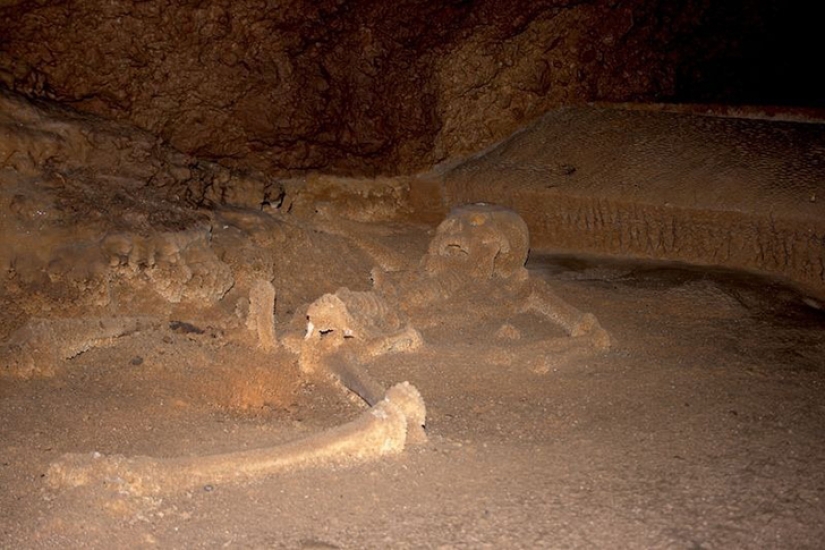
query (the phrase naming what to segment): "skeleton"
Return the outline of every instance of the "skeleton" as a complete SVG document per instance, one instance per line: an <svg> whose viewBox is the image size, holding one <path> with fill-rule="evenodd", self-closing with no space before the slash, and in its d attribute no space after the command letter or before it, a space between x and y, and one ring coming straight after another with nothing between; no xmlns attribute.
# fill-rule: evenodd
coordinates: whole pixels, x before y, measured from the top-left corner
<svg viewBox="0 0 825 550"><path fill-rule="evenodd" d="M514 211L495 205L479 203L455 208L439 226L419 270L408 289L393 290L408 310L428 306L438 300L449 299L463 288L470 286L484 287L491 294L497 291L507 296L517 311L532 311L548 318L563 329L571 337L576 339L575 344L604 350L610 346L610 338L592 314L581 312L557 296L543 280L531 278L525 266L529 250L529 231L523 219Z"/></svg>
<svg viewBox="0 0 825 550"><path fill-rule="evenodd" d="M406 382L394 385L387 392L362 366L374 357L390 353L415 351L425 344L423 338L410 319L437 305L466 299L468 290L487 296L495 295L512 305L512 312L533 312L546 317L565 331L567 337L542 341L534 351L549 355L578 350L607 349L612 341L593 315L581 312L557 297L543 281L530 278L525 266L529 249L529 232L523 220L513 211L487 204L476 204L455 208L437 230L427 252L415 270L403 274L373 270L374 291L356 292L344 288L315 300L307 309L305 335L288 334L279 343L270 329L274 289L261 282L252 289L248 328L257 335L263 348L272 349L281 344L298 355L300 368L308 375L329 377L362 399L371 407L350 423L296 442L250 451L200 457L160 459L145 457L102 456L97 454L67 455L51 464L47 481L54 487L72 487L104 482L119 491L131 494L160 494L207 484L251 478L297 468L324 465L343 465L371 460L401 452L407 444L424 441L425 406L418 389ZM505 322L497 334L513 339L518 338L517 329Z"/></svg>
<svg viewBox="0 0 825 550"><path fill-rule="evenodd" d="M592 314L582 312L555 295L544 281L530 277L525 265L529 250L529 231L523 219L513 211L499 206L480 203L455 208L440 225L417 269L409 273L386 273L377 269L373 271L374 290L370 292L354 292L344 288L315 300L307 312L307 332L300 348L300 366L305 373L326 373L372 405L381 394L381 389L360 366L373 357L387 353L417 350L425 341L409 320L439 304L454 302L459 305L469 290L503 298L496 307L511 303L509 313L532 312L545 317L564 330L568 337L545 340L534 350L543 362L536 372L546 372L545 360L550 356L579 353L610 348L610 337ZM517 330L506 322L498 333L518 338ZM467 312L466 307L452 307L458 311Z"/></svg>

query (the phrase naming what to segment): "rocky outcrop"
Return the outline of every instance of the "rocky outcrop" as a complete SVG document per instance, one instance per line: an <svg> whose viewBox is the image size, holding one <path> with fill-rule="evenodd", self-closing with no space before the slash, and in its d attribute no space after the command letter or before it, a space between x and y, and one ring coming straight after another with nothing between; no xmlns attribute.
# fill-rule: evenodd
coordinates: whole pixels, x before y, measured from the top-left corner
<svg viewBox="0 0 825 550"><path fill-rule="evenodd" d="M773 68L762 59L758 71L747 70L749 60L764 55L765 36L783 13L793 10L743 1L676 3L659 0L553 0L482 1L472 2L405 0L396 2L299 0L284 5L256 0L188 2L104 0L70 4L47 0L35 2L0 2L0 82L31 97L50 97L83 111L130 122L193 157L274 174L311 170L357 175L412 172L448 158L472 153L502 138L549 109L565 104L594 100L706 99L736 100L765 84L780 90ZM732 73L725 85L706 79L706 75ZM766 82L740 79L735 71L762 76ZM781 60L784 41L774 42Z"/></svg>

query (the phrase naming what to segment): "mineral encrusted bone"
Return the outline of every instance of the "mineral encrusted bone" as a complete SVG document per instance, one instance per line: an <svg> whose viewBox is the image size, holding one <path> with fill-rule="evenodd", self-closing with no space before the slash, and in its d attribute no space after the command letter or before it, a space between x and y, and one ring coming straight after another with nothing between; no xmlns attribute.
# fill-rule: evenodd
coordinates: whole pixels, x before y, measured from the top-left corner
<svg viewBox="0 0 825 550"><path fill-rule="evenodd" d="M406 273L373 272L374 292L356 293L342 289L315 302L308 313L309 329L302 359L306 371L313 370L320 361L321 350L343 347L351 340L349 348L359 350L361 357L420 347L423 341L409 318L426 317L433 306L446 303L452 304L455 310L473 311L476 296L497 295L505 306L507 315L523 312L532 312L545 317L564 330L569 338L548 340L541 343L546 355L569 356L579 355L588 350L603 350L611 347L611 339L594 315L579 310L558 296L544 280L530 277L525 267L529 251L529 231L523 219L516 212L497 205L479 203L455 207L438 227L425 255L415 271ZM357 343L363 340L372 344Z"/></svg>
<svg viewBox="0 0 825 550"><path fill-rule="evenodd" d="M391 306L379 295L374 292L356 292L342 287L334 294L325 294L310 305L307 311L307 332L300 347L299 366L305 374L325 374L372 405L382 392L381 387L366 371L361 365L376 356L397 352L413 351L424 343L418 331L408 324L398 309Z"/></svg>
<svg viewBox="0 0 825 550"><path fill-rule="evenodd" d="M521 345L525 355L538 357L539 364L529 367L536 373L546 373L558 359L574 359L596 350L608 349L613 342L594 315L579 310L559 297L543 280L530 277L525 267L529 251L529 231L523 219L514 211L495 205L480 203L456 207L439 226L416 270L410 273L386 273L378 269L373 271L374 291L357 292L344 288L322 296L310 305L306 313L307 330L302 343L291 346L299 355L299 364L303 372L310 375L325 375L373 405L382 388L362 366L377 356L389 353L414 351L425 344L422 336L409 319L414 314L432 316L429 310L437 305L450 304L455 311L473 311L479 296L496 295L505 304L506 316L523 312L532 312L545 317L564 330L569 337L547 339L534 344Z"/></svg>
<svg viewBox="0 0 825 550"><path fill-rule="evenodd" d="M249 293L249 310L247 320L247 329L255 335L259 346L265 351L271 351L277 348L279 344L275 332L274 305L276 294L275 290L271 282L259 279L252 284Z"/></svg>
<svg viewBox="0 0 825 550"><path fill-rule="evenodd" d="M0 347L0 373L17 378L28 378L52 375L60 361L70 359L91 349L111 344L118 338L159 326L160 322L156 317L112 317L68 319L31 319L22 327L13 333L7 342Z"/></svg>
<svg viewBox="0 0 825 550"><path fill-rule="evenodd" d="M314 350L319 349L332 350L350 342L355 355L363 359L389 352L414 350L420 346L423 341L419 333L407 323L398 309L391 306L376 292L356 292L342 287L334 294L326 294L311 304L307 312L307 331L302 352L301 367L306 372L313 372L316 368L309 359L317 354Z"/></svg>
<svg viewBox="0 0 825 550"><path fill-rule="evenodd" d="M295 442L253 450L197 457L156 458L146 457L103 456L98 453L86 454L66 454L52 464L47 473L47 483L54 489L85 486L93 484L103 485L115 491L135 496L166 494L218 484L243 481L309 467L330 466L344 467L402 453L409 438L419 437L414 430L420 430L426 420L426 409L419 392L411 385L405 382L389 388L382 400L351 422Z"/></svg>
<svg viewBox="0 0 825 550"><path fill-rule="evenodd" d="M530 278L524 266L529 250L529 233L523 220L514 212L494 205L476 204L455 209L439 227L417 271L392 280L391 274L374 272L375 291L357 292L344 288L320 297L305 310L307 329L302 340L285 339L286 348L298 354L302 371L310 375L327 374L372 406L354 421L300 441L258 450L191 458L187 457L165 459L91 455L67 455L51 465L47 479L53 487L74 487L101 482L119 491L137 495L158 494L211 484L243 480L309 466L353 464L401 452L409 441L424 441L425 405L417 389L407 382L393 386L386 393L362 366L375 356L400 351L414 351L425 343L409 320L407 310L428 307L442 300L455 300L453 305L467 312L468 297L495 293L512 306L508 313L531 311L546 317L564 329L570 337L550 339L523 347L541 360L531 368L538 373L548 372L548 356L609 348L611 340L594 315L580 311L557 296L544 281ZM274 334L270 334L275 290L269 282L257 281L250 292L250 311L247 328L256 333L261 346L277 344ZM505 322L497 335L513 340L521 338L517 330Z"/></svg>
<svg viewBox="0 0 825 550"><path fill-rule="evenodd" d="M423 270L432 275L453 271L462 272L478 279L488 279L494 277L505 279L523 270L529 253L529 231L525 222L516 212L497 205L479 203L456 207L438 227L422 263Z"/></svg>

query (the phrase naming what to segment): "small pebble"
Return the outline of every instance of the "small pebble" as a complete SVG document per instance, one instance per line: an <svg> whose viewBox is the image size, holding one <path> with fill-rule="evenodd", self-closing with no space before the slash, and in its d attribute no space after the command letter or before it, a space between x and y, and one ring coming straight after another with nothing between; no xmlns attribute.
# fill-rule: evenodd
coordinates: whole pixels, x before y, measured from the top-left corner
<svg viewBox="0 0 825 550"><path fill-rule="evenodd" d="M208 484L204 486L203 489L205 492L211 492L214 490L214 486L210 484Z"/></svg>

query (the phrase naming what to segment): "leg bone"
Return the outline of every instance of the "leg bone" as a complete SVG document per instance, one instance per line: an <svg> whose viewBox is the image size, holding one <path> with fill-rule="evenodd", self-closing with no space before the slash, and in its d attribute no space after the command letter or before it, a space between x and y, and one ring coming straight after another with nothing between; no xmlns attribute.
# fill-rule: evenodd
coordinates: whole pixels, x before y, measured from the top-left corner
<svg viewBox="0 0 825 550"><path fill-rule="evenodd" d="M415 387L404 381L388 390L381 401L351 422L299 441L262 449L197 457L160 458L68 454L53 463L48 470L47 481L52 488L78 487L93 484L105 484L118 491L138 496L164 494L216 484L251 480L269 475L311 467L324 466L348 466L398 454L403 451L408 440L410 427L421 429L425 422L426 412L423 400Z"/></svg>

